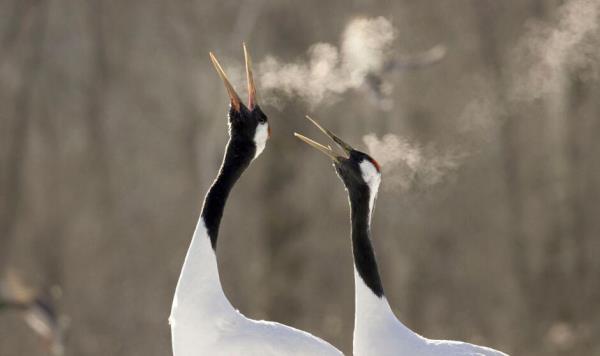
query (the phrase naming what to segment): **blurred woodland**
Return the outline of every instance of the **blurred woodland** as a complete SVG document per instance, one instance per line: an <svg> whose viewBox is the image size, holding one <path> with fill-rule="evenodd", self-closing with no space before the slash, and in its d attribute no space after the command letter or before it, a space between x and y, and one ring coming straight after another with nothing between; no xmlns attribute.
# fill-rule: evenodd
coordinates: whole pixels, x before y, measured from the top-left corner
<svg viewBox="0 0 600 356"><path fill-rule="evenodd" d="M97 1L0 0L0 278L12 269L38 291L56 290L54 304L64 320L65 355L170 355L170 331L167 320L177 279L205 193L217 171L227 138L227 95L209 60L208 51L214 51L242 94L244 80L235 74L243 63L242 41L246 41L254 58L257 77L284 63L311 62L316 42L340 45L346 26L354 19L383 17L395 28L381 60L353 84L308 100L299 89L277 88L277 73L257 82L259 99L274 131L263 155L254 162L233 191L222 223L218 254L223 287L232 304L249 317L279 321L317 334L351 355L354 297L347 200L343 187L327 160L293 138L294 130L325 141L303 118L307 112L352 144L371 152L383 165L383 183L374 216L373 236L386 293L400 321L430 338L461 339L490 346L518 356L600 355L600 86L600 0L306 1ZM0 356L46 355L42 344L16 311L0 311ZM439 55L434 64L408 65L433 48Z"/></svg>

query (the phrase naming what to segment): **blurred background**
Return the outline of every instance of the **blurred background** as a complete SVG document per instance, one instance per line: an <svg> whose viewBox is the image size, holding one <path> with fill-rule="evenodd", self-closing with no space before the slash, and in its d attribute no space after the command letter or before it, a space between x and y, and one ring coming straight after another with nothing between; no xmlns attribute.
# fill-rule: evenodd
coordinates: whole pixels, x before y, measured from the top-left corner
<svg viewBox="0 0 600 356"><path fill-rule="evenodd" d="M230 197L220 233L218 256L223 287L232 304L250 318L274 320L315 333L351 355L354 295L346 193L327 160L292 137L294 130L325 141L302 115L311 114L350 143L371 153L383 166L383 182L374 216L373 238L387 296L398 317L410 328L431 338L459 339L491 346L516 355L600 355L600 219L600 139L600 3L596 0L583 0L327 1L85 1L1 0L0 13L0 278L14 275L56 313L56 322L63 332L66 355L170 355L170 330L167 322L176 281L206 192L219 166L227 137L227 95L209 60L208 51L214 51L242 95L244 91L242 41L246 41L254 58L260 103L270 119L273 134L264 153L243 176ZM48 355L47 346L22 318L28 313L7 308L0 310L0 356Z"/></svg>

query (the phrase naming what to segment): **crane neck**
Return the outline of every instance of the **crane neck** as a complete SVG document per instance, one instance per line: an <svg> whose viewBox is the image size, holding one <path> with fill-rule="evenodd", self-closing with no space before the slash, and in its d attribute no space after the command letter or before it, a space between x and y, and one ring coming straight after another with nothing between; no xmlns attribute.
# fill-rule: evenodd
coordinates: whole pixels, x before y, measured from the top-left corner
<svg viewBox="0 0 600 356"><path fill-rule="evenodd" d="M201 219L203 220L209 236L213 250L216 250L219 229L221 220L228 196L235 184L250 164L254 156L256 149L252 144L238 140L232 137L227 145L223 161L216 178L205 197L201 213Z"/></svg>
<svg viewBox="0 0 600 356"><path fill-rule="evenodd" d="M191 328L196 329L202 325L204 333L212 332L215 318L220 320L236 314L235 310L231 305L223 292L219 277L216 255L216 247L219 227L227 199L233 187L253 159L256 149L252 144L232 137L227 145L223 161L216 178L205 197L200 217L186 255L177 285L171 311L170 322L173 330Z"/></svg>
<svg viewBox="0 0 600 356"><path fill-rule="evenodd" d="M371 214L374 206L374 198L370 194L377 194L372 192L367 186L360 186L360 187L348 189L351 212L351 228L352 248L355 268L358 275L362 281L373 294L379 298L383 298L384 292L379 273L375 254L370 237ZM360 283L357 279L356 283Z"/></svg>

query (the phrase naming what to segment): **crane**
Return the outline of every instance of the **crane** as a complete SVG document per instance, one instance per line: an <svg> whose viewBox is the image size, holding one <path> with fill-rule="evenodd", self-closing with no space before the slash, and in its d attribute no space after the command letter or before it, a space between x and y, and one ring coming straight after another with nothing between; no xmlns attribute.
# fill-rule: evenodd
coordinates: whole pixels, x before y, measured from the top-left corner
<svg viewBox="0 0 600 356"><path fill-rule="evenodd" d="M198 222L181 271L175 292L170 318L173 352L175 356L221 355L342 355L336 348L324 341L308 333L279 323L249 319L233 308L224 293L220 282L216 256L217 241L220 223L228 196L237 181L255 158L261 154L270 135L268 119L257 103L250 56L244 43L244 50L248 91L248 106L243 104L213 53L209 53L211 61L224 84L230 99L230 104L228 116L230 137L225 149L224 157L216 178L206 194Z"/></svg>
<svg viewBox="0 0 600 356"><path fill-rule="evenodd" d="M381 171L378 162L367 154L355 149L316 121L307 116L308 119L339 146L343 153L338 155L330 146L321 144L298 133L293 134L299 139L328 156L332 161L337 174L344 184L349 197L351 215L351 235L354 266L355 292L355 320L353 340L353 353L358 356L470 356L501 356L506 354L489 348L458 341L436 340L428 339L414 332L396 318L386 298L379 273L375 254L371 241L371 218L381 179Z"/></svg>

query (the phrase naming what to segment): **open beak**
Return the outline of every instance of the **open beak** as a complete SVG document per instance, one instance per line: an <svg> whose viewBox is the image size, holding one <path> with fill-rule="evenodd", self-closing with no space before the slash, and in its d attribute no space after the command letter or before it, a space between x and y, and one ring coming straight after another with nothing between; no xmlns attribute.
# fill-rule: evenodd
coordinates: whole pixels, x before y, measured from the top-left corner
<svg viewBox="0 0 600 356"><path fill-rule="evenodd" d="M241 99L230 82L222 67L213 53L209 52L210 59L215 69L222 80L229 95L232 107L239 112L242 104ZM256 104L256 90L253 76L251 59L244 42L243 46L245 59L246 73L248 85L248 109L252 111Z"/></svg>
<svg viewBox="0 0 600 356"><path fill-rule="evenodd" d="M317 122L313 119L307 115L306 118L309 120L336 143L344 152L346 157L336 155L330 146L326 146L304 136L295 132L294 135L295 136L304 142L320 151L325 154L333 160L339 163L341 158L347 158L354 149L350 145L346 143L337 136L327 129L322 126Z"/></svg>
<svg viewBox="0 0 600 356"><path fill-rule="evenodd" d="M307 144L318 150L323 153L329 157L334 161L338 162L339 164L339 159L334 153L330 146L325 146L315 141L300 134L295 132L294 136L298 138Z"/></svg>

